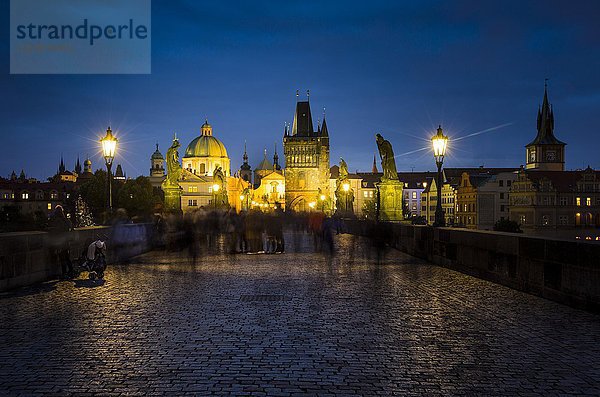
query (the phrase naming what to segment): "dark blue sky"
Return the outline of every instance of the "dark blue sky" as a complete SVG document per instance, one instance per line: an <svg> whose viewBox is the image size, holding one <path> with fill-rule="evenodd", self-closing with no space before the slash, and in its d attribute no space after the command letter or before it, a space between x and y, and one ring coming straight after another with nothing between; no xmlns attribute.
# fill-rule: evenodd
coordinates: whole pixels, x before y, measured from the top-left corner
<svg viewBox="0 0 600 397"><path fill-rule="evenodd" d="M3 17L0 109L4 152L0 161L0 175L7 176L14 169L42 179L54 173L62 152L71 169L77 156L95 155L94 168L101 166L96 140L109 123L122 139L118 159L130 177L147 173L155 142L159 142L163 153L176 131L184 147L198 134L201 123L208 117L216 136L226 144L234 169L240 165L245 139L253 168L260 161L265 145L271 154L276 141L280 152L284 121L292 122L296 89L310 89L314 122L325 107L331 140L332 164L344 156L351 170L370 170L375 150L374 133L379 132L392 142L396 155L423 148L440 122L452 139L510 123L497 130L450 143L451 151L446 166L518 166L526 161L523 146L535 137L536 111L542 99L544 78L548 77L550 101L554 105L557 137L567 143L567 168L600 167L597 137L600 120L600 1L400 1L202 2L194 0L152 1L152 75L38 76L9 75L8 42L8 1L1 3ZM397 157L399 171L434 169L431 152L421 151Z"/></svg>

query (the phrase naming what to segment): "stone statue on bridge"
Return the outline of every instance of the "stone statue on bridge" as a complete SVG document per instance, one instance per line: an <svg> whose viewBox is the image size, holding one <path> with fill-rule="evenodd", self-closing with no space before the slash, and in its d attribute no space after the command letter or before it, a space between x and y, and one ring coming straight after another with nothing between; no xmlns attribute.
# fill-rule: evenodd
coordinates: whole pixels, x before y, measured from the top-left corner
<svg viewBox="0 0 600 397"><path fill-rule="evenodd" d="M179 162L179 151L180 143L175 135L171 147L168 149L166 157L167 167L167 175L162 184L162 189L165 195L164 208L165 212L181 212L181 190L179 182L182 176L182 168Z"/></svg>
<svg viewBox="0 0 600 397"><path fill-rule="evenodd" d="M377 212L378 220L393 221L398 221L403 220L403 203L402 199L403 189L403 184L399 180L393 151L391 143L383 138L380 134L376 134L376 141L380 156L383 170L383 174L381 178L381 182L376 184L377 190Z"/></svg>
<svg viewBox="0 0 600 397"><path fill-rule="evenodd" d="M398 180L398 178L394 154L391 143L383 138L381 134L376 134L376 141L380 156L383 172L382 181L389 180Z"/></svg>

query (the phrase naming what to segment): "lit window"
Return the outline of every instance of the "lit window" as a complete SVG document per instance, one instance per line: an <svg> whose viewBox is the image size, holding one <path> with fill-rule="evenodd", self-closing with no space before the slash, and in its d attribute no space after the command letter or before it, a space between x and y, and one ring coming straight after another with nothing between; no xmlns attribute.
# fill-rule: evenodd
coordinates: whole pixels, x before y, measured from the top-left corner
<svg viewBox="0 0 600 397"><path fill-rule="evenodd" d="M582 198L578 197L576 199L576 204L577 206L581 206L581 199Z"/></svg>
<svg viewBox="0 0 600 397"><path fill-rule="evenodd" d="M592 205L591 203L591 199L592 198L588 197L586 199L586 206L590 206Z"/></svg>
<svg viewBox="0 0 600 397"><path fill-rule="evenodd" d="M526 215L520 215L519 219L521 224L525 224L526 222Z"/></svg>
<svg viewBox="0 0 600 397"><path fill-rule="evenodd" d="M188 188L188 192L191 193L199 192L198 191L198 187L196 186L189 186Z"/></svg>
<svg viewBox="0 0 600 397"><path fill-rule="evenodd" d="M50 203L47 204L47 209L50 210L52 209L52 204Z"/></svg>
<svg viewBox="0 0 600 397"><path fill-rule="evenodd" d="M367 198L368 196L369 191L368 193L368 191L364 191L364 197Z"/></svg>
<svg viewBox="0 0 600 397"><path fill-rule="evenodd" d="M29 199L29 194L27 192L23 192L25 193L22 193L22 199L25 200Z"/></svg>
<svg viewBox="0 0 600 397"><path fill-rule="evenodd" d="M412 198L415 199L417 198L417 192L413 191L412 194Z"/></svg>

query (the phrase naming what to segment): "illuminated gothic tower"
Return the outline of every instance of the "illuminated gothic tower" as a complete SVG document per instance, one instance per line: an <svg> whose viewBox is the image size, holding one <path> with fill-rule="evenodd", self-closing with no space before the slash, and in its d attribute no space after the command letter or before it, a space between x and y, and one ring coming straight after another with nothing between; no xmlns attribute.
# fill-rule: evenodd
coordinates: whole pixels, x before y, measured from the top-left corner
<svg viewBox="0 0 600 397"><path fill-rule="evenodd" d="M542 170L547 171L564 171L565 159L565 144L557 139L554 135L554 119L553 110L548 100L547 89L547 85L545 84L543 103L541 109L538 109L537 124L537 135L535 139L526 146L527 158L526 165L526 169Z"/></svg>
<svg viewBox="0 0 600 397"><path fill-rule="evenodd" d="M330 166L329 157L330 153L328 132L325 117L321 126L315 132L314 128L309 101L297 101L292 130L286 124L283 140L285 163L285 184L286 208L296 211L308 211L310 202L317 202L319 190L329 198L329 188Z"/></svg>

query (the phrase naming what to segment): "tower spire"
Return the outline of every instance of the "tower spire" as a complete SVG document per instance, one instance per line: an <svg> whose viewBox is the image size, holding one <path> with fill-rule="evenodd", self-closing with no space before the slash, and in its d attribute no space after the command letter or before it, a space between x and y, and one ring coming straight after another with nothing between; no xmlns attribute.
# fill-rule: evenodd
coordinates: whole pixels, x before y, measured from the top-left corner
<svg viewBox="0 0 600 397"><path fill-rule="evenodd" d="M274 170L280 170L281 168L278 163L279 158L277 152L277 144L275 141L274 146L274 151L273 162L273 166Z"/></svg>
<svg viewBox="0 0 600 397"><path fill-rule="evenodd" d="M378 171L376 163L376 154L374 153L372 169L372 173L378 173Z"/></svg>

